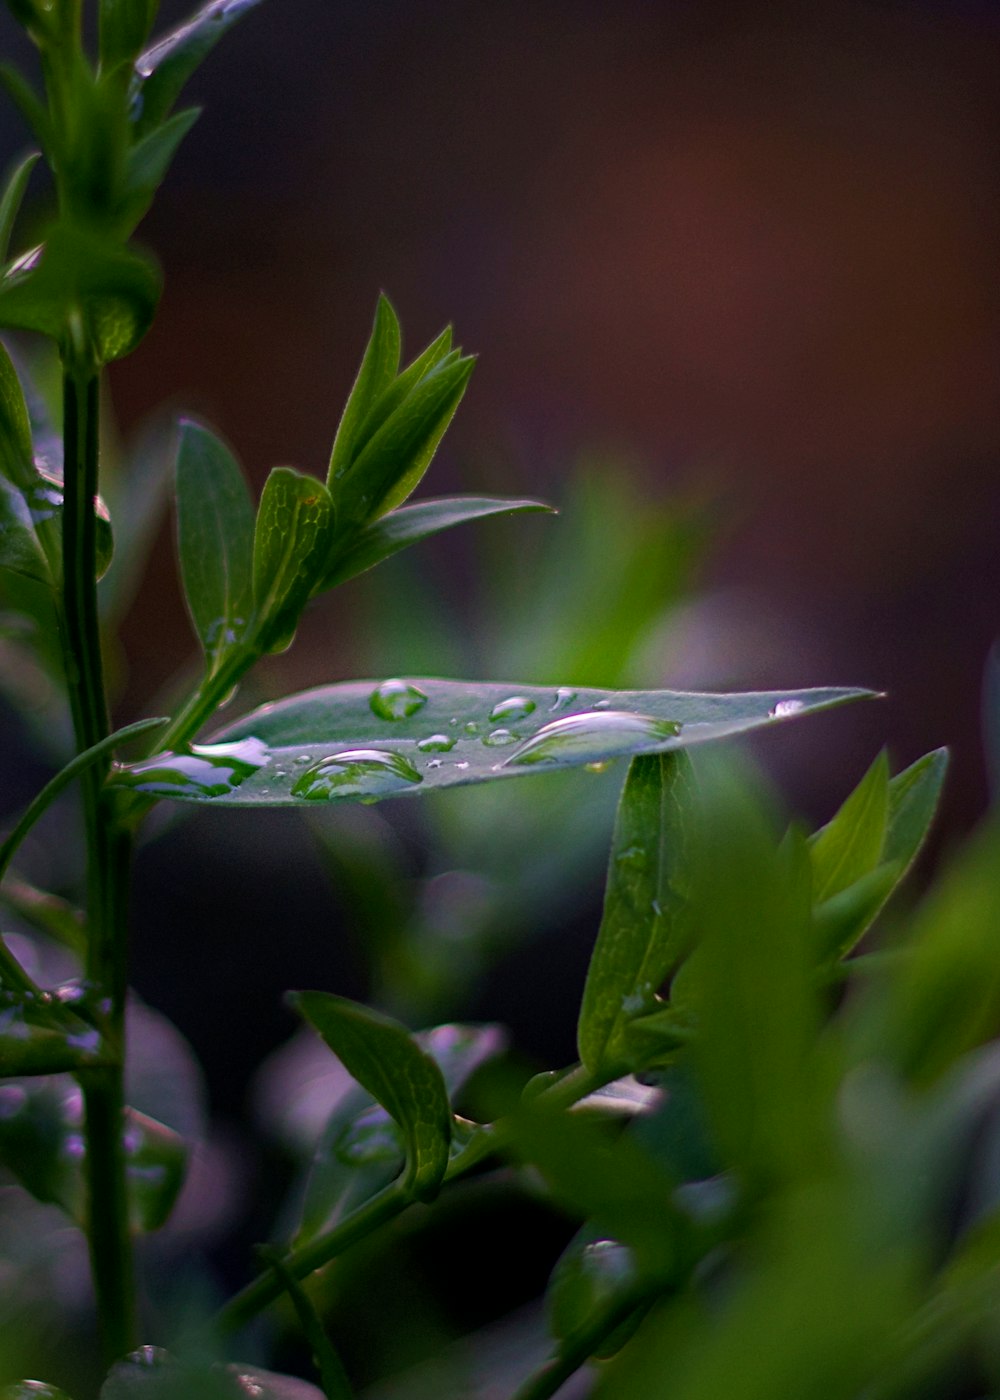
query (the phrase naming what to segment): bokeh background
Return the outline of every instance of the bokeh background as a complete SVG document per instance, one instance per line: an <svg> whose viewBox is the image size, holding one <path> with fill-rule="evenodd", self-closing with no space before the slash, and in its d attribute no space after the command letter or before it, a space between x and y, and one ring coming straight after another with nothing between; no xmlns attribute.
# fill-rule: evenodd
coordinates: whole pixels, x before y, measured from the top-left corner
<svg viewBox="0 0 1000 1400"><path fill-rule="evenodd" d="M566 507L562 518L488 523L394 563L315 606L293 651L271 661L236 704L327 680L400 673L708 688L868 684L888 698L788 729L754 746L795 810L818 822L843 798L883 742L898 766L943 743L955 752L937 846L952 843L978 819L988 798L980 735L981 677L1000 622L1000 440L997 291L1000 10L993 3L702 3L410 0L270 0L235 29L192 85L205 108L141 233L167 272L161 315L144 345L111 373L118 424L127 438L152 414L183 408L207 416L233 443L257 485L276 463L321 472L381 288L393 298L414 353L448 321L482 359L428 482L430 490L540 496ZM472 834L468 805L424 817L396 803L318 834L291 814L252 820L202 812L152 843L138 864L136 985L179 1025L208 1064L212 1102L244 1170L245 1200L259 1201L243 1115L251 1067L292 1032L279 991L294 984L372 995L412 1016L493 1016L511 1023L525 1053L567 1057L573 1006L552 1010L553 978L576 989L596 924L602 855L564 864L562 904L529 910L513 806L492 807ZM165 519L124 632L119 664L121 721L150 711L195 650L176 582L170 521ZM499 890L515 861L523 931L459 955L463 922L516 920ZM440 979L407 999L406 930L439 965ZM567 844L568 797L524 837ZM0 155L12 159L24 143L15 115L2 109ZM403 892L379 914L365 870ZM363 942L389 923L395 932L377 956ZM595 806L605 841L614 793ZM579 673L548 675L563 659Z"/></svg>

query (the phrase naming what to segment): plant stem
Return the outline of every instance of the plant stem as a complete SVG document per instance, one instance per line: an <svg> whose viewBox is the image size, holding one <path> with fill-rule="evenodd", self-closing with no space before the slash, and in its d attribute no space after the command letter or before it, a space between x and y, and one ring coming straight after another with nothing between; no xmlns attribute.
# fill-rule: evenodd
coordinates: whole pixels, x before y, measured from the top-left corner
<svg viewBox="0 0 1000 1400"><path fill-rule="evenodd" d="M103 1353L109 1364L136 1345L131 1251L122 1128L123 1120L124 1013L127 982L126 896L131 855L131 840L118 821L114 798L104 791L111 756L108 752L81 773L87 852L87 896L88 930L86 973L106 1018L105 1034L115 1062L79 1075L84 1097L88 1199L88 1236ZM94 502L98 486L99 416L99 373L93 366L64 361L64 471L62 637L69 698L78 754L101 743L110 733L102 664L96 590L96 534Z"/></svg>
<svg viewBox="0 0 1000 1400"><path fill-rule="evenodd" d="M557 1354L524 1381L511 1400L549 1400L573 1374L590 1360L601 1343L636 1310L649 1302L650 1293L648 1289L641 1292L634 1290L613 1301L590 1320L564 1340Z"/></svg>

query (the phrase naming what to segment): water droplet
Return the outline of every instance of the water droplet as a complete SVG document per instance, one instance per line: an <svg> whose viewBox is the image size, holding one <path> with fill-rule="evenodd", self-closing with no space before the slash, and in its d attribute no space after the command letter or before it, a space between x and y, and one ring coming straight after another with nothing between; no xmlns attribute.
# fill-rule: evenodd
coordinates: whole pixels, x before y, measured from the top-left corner
<svg viewBox="0 0 1000 1400"><path fill-rule="evenodd" d="M482 741L484 745L491 747L502 747L518 741L518 736L505 728L499 728L484 736Z"/></svg>
<svg viewBox="0 0 1000 1400"><path fill-rule="evenodd" d="M268 754L267 746L255 737L235 742L212 745L192 745L182 753L166 752L113 772L112 780L115 784L162 796L211 797L223 796L232 792L264 765Z"/></svg>
<svg viewBox="0 0 1000 1400"><path fill-rule="evenodd" d="M584 764L585 771L597 774L607 771L611 766L611 760L603 760Z"/></svg>
<svg viewBox="0 0 1000 1400"><path fill-rule="evenodd" d="M307 753L303 754L300 754L294 757L292 761L294 765L301 765L306 764L312 761L312 756Z"/></svg>
<svg viewBox="0 0 1000 1400"><path fill-rule="evenodd" d="M611 701L607 698L603 698L594 702L593 708L599 710L609 709Z"/></svg>
<svg viewBox="0 0 1000 1400"><path fill-rule="evenodd" d="M513 696L496 704L489 713L489 720L494 721L502 720L510 722L525 718L536 709L536 703L527 697L519 696Z"/></svg>
<svg viewBox="0 0 1000 1400"><path fill-rule="evenodd" d="M598 762L657 744L679 733L681 726L678 722L622 711L605 710L601 712L590 711L549 722L523 743L519 749L504 761L504 766L555 763L567 760Z"/></svg>
<svg viewBox="0 0 1000 1400"><path fill-rule="evenodd" d="M399 679L389 679L380 684L369 697L369 704L372 711L379 718L389 721L403 720L418 712L427 702L427 695L417 687Z"/></svg>
<svg viewBox="0 0 1000 1400"><path fill-rule="evenodd" d="M417 749L421 752L446 752L451 750L456 742L456 738L445 734L435 733L417 742Z"/></svg>
<svg viewBox="0 0 1000 1400"><path fill-rule="evenodd" d="M461 770L467 770L469 767L469 761L460 761L455 763L455 768Z"/></svg>
<svg viewBox="0 0 1000 1400"><path fill-rule="evenodd" d="M441 767L443 760L436 758L428 761L426 766L428 770L436 769Z"/></svg>
<svg viewBox="0 0 1000 1400"><path fill-rule="evenodd" d="M571 688L561 687L556 690L554 702L549 708L549 713L554 713L562 711L566 709L574 702L577 697L577 692Z"/></svg>
<svg viewBox="0 0 1000 1400"><path fill-rule="evenodd" d="M464 728L465 732L470 735L474 735L478 733L479 729L479 725L474 721L469 721L465 723Z"/></svg>
<svg viewBox="0 0 1000 1400"><path fill-rule="evenodd" d="M778 702L769 712L770 717L777 718L781 718L791 716L801 712L806 708L804 702L798 699L787 699Z"/></svg>
<svg viewBox="0 0 1000 1400"><path fill-rule="evenodd" d="M632 845L619 852L615 857L616 864L638 869L645 868L648 862L648 850L640 845Z"/></svg>
<svg viewBox="0 0 1000 1400"><path fill-rule="evenodd" d="M363 801L375 801L380 797L404 790L422 781L421 776L411 763L400 754L374 749L358 749L344 751L322 759L304 771L292 786L293 795L310 800L333 800L341 798L358 797Z"/></svg>

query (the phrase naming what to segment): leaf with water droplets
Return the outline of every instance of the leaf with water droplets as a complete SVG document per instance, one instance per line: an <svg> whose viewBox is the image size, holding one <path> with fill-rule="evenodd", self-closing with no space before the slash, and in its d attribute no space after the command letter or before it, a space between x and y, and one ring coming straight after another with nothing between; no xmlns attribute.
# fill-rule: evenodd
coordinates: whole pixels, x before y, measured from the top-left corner
<svg viewBox="0 0 1000 1400"><path fill-rule="evenodd" d="M355 1002L320 992L288 993L289 1002L316 1030L352 1076L379 1102L400 1128L406 1143L407 1185L417 1199L430 1200L436 1194L448 1164L452 1120L445 1080L435 1060L425 1052L401 1024Z"/></svg>
<svg viewBox="0 0 1000 1400"><path fill-rule="evenodd" d="M240 466L226 445L206 427L189 419L179 424L176 461L178 549L186 602L211 670L215 670L224 654L241 641L253 609L251 573L254 543L254 511Z"/></svg>
<svg viewBox="0 0 1000 1400"><path fill-rule="evenodd" d="M301 612L312 591L326 552L332 513L330 496L323 482L288 468L275 468L267 478L258 511L253 546L254 644L263 652L281 651L291 643Z"/></svg>
<svg viewBox="0 0 1000 1400"><path fill-rule="evenodd" d="M595 1075L616 1074L631 1066L629 1021L654 1009L658 991L687 949L690 930L686 865L689 815L693 775L685 754L665 754L633 759L619 805L609 865L602 922L590 964L582 1002L577 1035L581 1060Z"/></svg>
<svg viewBox="0 0 1000 1400"><path fill-rule="evenodd" d="M390 556L424 539L460 524L493 516L536 512L551 512L553 507L531 500L471 497L444 497L407 504L387 513L346 538L333 555L315 592L323 591L366 571Z"/></svg>
<svg viewBox="0 0 1000 1400"><path fill-rule="evenodd" d="M256 709L215 736L220 743L258 741L261 765L236 788L214 798L218 805L288 806L310 799L300 781L304 770L336 760L343 768L362 750L381 759L381 771L396 773L391 794L421 792L595 764L638 754L668 752L790 722L772 715L776 702L789 698L789 691L713 694L666 691L607 691L401 677L393 683L421 692L427 700L412 712L387 721L374 711L371 698L385 682L358 681L317 688ZM819 689L791 693L801 703L799 718L873 694L857 689ZM329 800L375 798L390 795L388 788L351 791L349 783L328 785ZM488 718L497 706L516 700L523 716L500 726ZM205 795L180 785L169 795L196 801ZM486 742L501 728L511 739L501 744ZM125 767L118 780L130 783L134 768ZM453 741L447 748L439 743L442 735Z"/></svg>

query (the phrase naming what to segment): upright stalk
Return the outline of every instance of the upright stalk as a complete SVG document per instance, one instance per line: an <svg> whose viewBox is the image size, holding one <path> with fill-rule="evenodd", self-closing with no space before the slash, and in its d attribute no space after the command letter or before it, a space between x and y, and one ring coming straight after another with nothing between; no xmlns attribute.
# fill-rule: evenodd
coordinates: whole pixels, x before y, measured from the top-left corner
<svg viewBox="0 0 1000 1400"><path fill-rule="evenodd" d="M131 850L129 836L118 821L113 798L104 787L110 759L95 763L81 777L87 846L87 897L88 933L86 976L100 1007L112 1063L80 1074L85 1106L86 1166L88 1194L87 1228L103 1352L109 1363L136 1346L131 1248L123 1141L124 1087L124 1023L127 976L126 898ZM62 628L68 692L78 752L91 747L109 734L102 662L96 590L96 526L93 502L98 489L99 410L99 371L68 357L64 362L64 479Z"/></svg>

